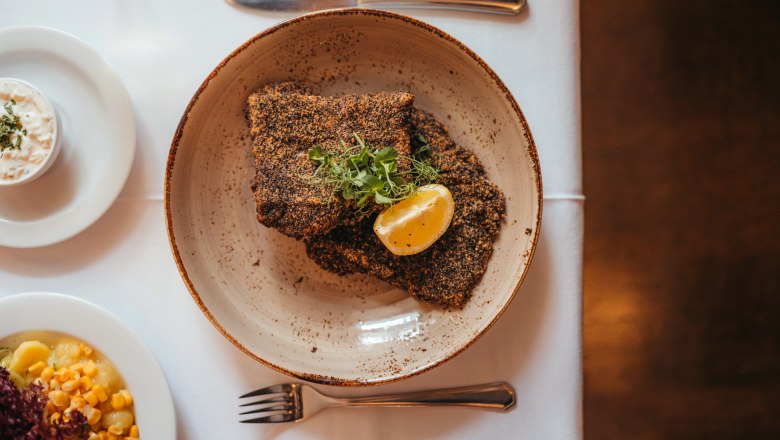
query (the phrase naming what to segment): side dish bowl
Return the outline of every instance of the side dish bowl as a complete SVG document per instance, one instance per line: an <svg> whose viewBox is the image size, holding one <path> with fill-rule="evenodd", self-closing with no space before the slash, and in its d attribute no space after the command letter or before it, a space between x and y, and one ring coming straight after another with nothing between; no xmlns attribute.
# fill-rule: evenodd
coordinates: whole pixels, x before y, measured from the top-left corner
<svg viewBox="0 0 780 440"><path fill-rule="evenodd" d="M474 52L441 30L402 15L374 10L344 9L306 15L281 24L253 37L222 61L199 87L186 109L172 141L165 182L165 207L168 232L174 257L186 285L201 310L223 335L249 356L277 370L308 381L336 385L364 385L391 382L429 370L462 352L494 324L517 292L528 269L539 235L542 205L542 182L536 149L522 111L502 81ZM319 85L321 94L333 95L407 89L415 94L415 105L446 123L453 140L474 152L484 164L489 178L506 193L507 215L486 273L464 309L445 309L417 301L403 291L360 274L341 277L325 271L307 258L303 244L257 223L250 183L254 172L250 152L251 143L243 112L245 98L262 83L302 78Z"/></svg>
<svg viewBox="0 0 780 440"><path fill-rule="evenodd" d="M0 300L0 340L20 334L44 334L51 332L83 341L99 351L115 366L133 396L135 417L142 439L176 439L176 423L173 403L165 377L154 356L138 337L120 320L104 309L86 301L61 294L40 292L11 295Z"/></svg>

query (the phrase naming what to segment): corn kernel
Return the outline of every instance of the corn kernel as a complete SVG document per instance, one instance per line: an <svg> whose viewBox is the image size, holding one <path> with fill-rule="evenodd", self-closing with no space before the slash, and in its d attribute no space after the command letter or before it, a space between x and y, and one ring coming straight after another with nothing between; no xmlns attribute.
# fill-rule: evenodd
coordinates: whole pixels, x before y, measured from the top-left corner
<svg viewBox="0 0 780 440"><path fill-rule="evenodd" d="M54 371L55 370L51 367L46 367L41 371L40 376L40 378L46 382L48 382L52 379Z"/></svg>
<svg viewBox="0 0 780 440"><path fill-rule="evenodd" d="M98 398L100 402L104 402L108 400L108 396L105 391L103 387L99 384L94 384L91 390L91 391L95 393L95 394Z"/></svg>
<svg viewBox="0 0 780 440"><path fill-rule="evenodd" d="M58 412L54 412L50 417L50 422L53 424L58 424L61 417L61 414Z"/></svg>
<svg viewBox="0 0 780 440"><path fill-rule="evenodd" d="M83 413L87 418L87 422L91 425L95 425L99 422L102 415L102 412L99 410L90 406L85 406Z"/></svg>
<svg viewBox="0 0 780 440"><path fill-rule="evenodd" d="M96 365L94 361L88 360L88 361L84 363L83 369L83 373L88 376L93 377L98 374L97 373L97 369Z"/></svg>
<svg viewBox="0 0 780 440"><path fill-rule="evenodd" d="M86 392L92 389L93 384L94 386L93 382L89 376L81 376L79 380L82 392Z"/></svg>
<svg viewBox="0 0 780 440"><path fill-rule="evenodd" d="M86 401L83 397L79 396L75 396L71 398L70 407L71 408L75 408L80 410L84 408L85 407L87 402Z"/></svg>
<svg viewBox="0 0 780 440"><path fill-rule="evenodd" d="M112 425L107 428L107 430L109 433L117 436L122 435L123 431L124 430L120 427L116 425Z"/></svg>
<svg viewBox="0 0 780 440"><path fill-rule="evenodd" d="M83 366L84 366L82 362L79 362L72 364L69 368L74 371L78 372L81 374L83 374Z"/></svg>
<svg viewBox="0 0 780 440"><path fill-rule="evenodd" d="M61 389L66 392L71 392L78 389L79 385L79 381L77 380L69 380L62 384Z"/></svg>
<svg viewBox="0 0 780 440"><path fill-rule="evenodd" d="M61 389L61 385L59 381L56 379L51 379L49 383L49 385L50 389L54 390L58 390Z"/></svg>
<svg viewBox="0 0 780 440"><path fill-rule="evenodd" d="M53 377L58 380L58 381L63 382L69 379L70 377L70 370L64 367L60 368L54 372Z"/></svg>
<svg viewBox="0 0 780 440"><path fill-rule="evenodd" d="M95 406L99 403L99 400L97 396L93 391L89 391L82 396L90 405L94 407Z"/></svg>
<svg viewBox="0 0 780 440"><path fill-rule="evenodd" d="M139 438L139 429L137 425L132 425L129 432L129 437L138 438Z"/></svg>
<svg viewBox="0 0 780 440"><path fill-rule="evenodd" d="M27 368L27 372L35 376L38 376L42 370L46 367L46 363L42 361L38 361Z"/></svg>
<svg viewBox="0 0 780 440"><path fill-rule="evenodd" d="M121 393L116 393L111 396L111 403L112 407L116 410L120 410L124 408L126 404L124 397Z"/></svg>
<svg viewBox="0 0 780 440"><path fill-rule="evenodd" d="M133 399L132 395L128 390L124 389L123 389L118 392L123 396L123 397L125 401L125 405L130 407L133 403Z"/></svg>
<svg viewBox="0 0 780 440"><path fill-rule="evenodd" d="M56 407L60 408L64 408L69 404L69 399L67 395L63 391L57 390L53 390L48 395L50 400Z"/></svg>
<svg viewBox="0 0 780 440"><path fill-rule="evenodd" d="M88 356L92 354L93 350L92 347L86 344L82 343L79 344L82 353L83 353Z"/></svg>

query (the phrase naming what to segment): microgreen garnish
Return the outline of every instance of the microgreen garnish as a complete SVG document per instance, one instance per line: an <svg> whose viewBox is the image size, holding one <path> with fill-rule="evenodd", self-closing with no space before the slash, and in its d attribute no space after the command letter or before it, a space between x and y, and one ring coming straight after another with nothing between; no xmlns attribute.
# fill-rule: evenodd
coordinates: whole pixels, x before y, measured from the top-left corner
<svg viewBox="0 0 780 440"><path fill-rule="evenodd" d="M366 214L371 200L380 205L390 205L411 196L420 186L434 182L439 178L439 171L430 161L430 146L422 136L417 137L421 145L412 157L399 155L396 149L392 147L377 148L368 145L360 136L355 133L356 145L349 145L344 140L340 140L341 151L337 153L328 152L318 145L308 151L309 157L316 167L312 180L316 184L328 185L345 200L354 200L357 208L357 214L360 218ZM412 168L404 171L397 170L397 160L407 158Z"/></svg>
<svg viewBox="0 0 780 440"><path fill-rule="evenodd" d="M2 153L9 149L19 149L22 141L23 136L27 136L27 130L23 128L20 117L14 113L15 100L11 100L10 103L3 104L6 113L0 117L0 157L2 157Z"/></svg>

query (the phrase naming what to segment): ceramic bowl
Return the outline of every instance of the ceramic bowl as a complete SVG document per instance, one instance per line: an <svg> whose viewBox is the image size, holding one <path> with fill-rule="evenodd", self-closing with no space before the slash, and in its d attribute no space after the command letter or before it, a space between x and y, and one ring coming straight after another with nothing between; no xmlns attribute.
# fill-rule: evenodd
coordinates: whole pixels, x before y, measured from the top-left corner
<svg viewBox="0 0 780 440"><path fill-rule="evenodd" d="M23 335L45 338L51 332L84 341L95 348L115 366L125 382L134 399L135 422L138 426L142 438L153 439L175 439L177 430L173 401L163 372L152 353L135 333L114 315L99 306L71 296L46 292L34 292L8 296L0 300L0 339L16 339Z"/></svg>
<svg viewBox="0 0 780 440"><path fill-rule="evenodd" d="M61 132L62 128L61 119L58 110L44 94L39 89L29 82L15 78L0 78L0 82L13 84L31 96L36 96L44 106L44 111L53 115L52 136L52 141L51 148L46 156L41 163L34 167L26 174L14 180L8 180L0 179L0 186L12 186L24 184L32 181L44 174L52 165L56 160L60 152L62 143L62 137Z"/></svg>
<svg viewBox="0 0 780 440"><path fill-rule="evenodd" d="M457 40L428 24L400 15L374 10L348 9L327 11L290 20L253 37L222 61L199 87L185 111L172 142L167 168L165 205L168 231L174 257L187 287L201 310L226 338L251 357L279 371L308 381L338 385L365 385L395 381L431 369L463 351L493 325L516 294L529 267L540 230L542 189L537 153L525 119L505 85L479 57ZM414 92L416 106L431 112L448 125L453 140L475 152L486 166L487 174L506 194L507 216L486 272L465 308L447 310L414 299L405 292L363 275L340 276L324 271L306 257L304 244L257 223L250 183L254 172L250 152L251 143L243 112L245 98L263 83L303 78L318 84L321 94L332 95L402 89Z"/></svg>

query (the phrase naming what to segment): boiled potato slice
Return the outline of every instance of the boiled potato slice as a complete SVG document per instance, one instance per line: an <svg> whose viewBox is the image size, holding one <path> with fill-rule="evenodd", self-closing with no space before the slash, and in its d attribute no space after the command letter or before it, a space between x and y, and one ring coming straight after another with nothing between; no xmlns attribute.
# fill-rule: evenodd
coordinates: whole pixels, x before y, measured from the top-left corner
<svg viewBox="0 0 780 440"><path fill-rule="evenodd" d="M72 365L80 360L80 348L77 343L69 342L60 342L54 348L53 364L57 366L57 368Z"/></svg>
<svg viewBox="0 0 780 440"><path fill-rule="evenodd" d="M112 394L120 389L122 384L121 378L115 368L110 364L101 360L96 360L95 362L98 374L93 378L93 382L102 386L108 394Z"/></svg>
<svg viewBox="0 0 780 440"><path fill-rule="evenodd" d="M38 341L25 341L15 350L13 356L9 365L9 369L21 375L25 375L28 367L37 362L40 361L46 362L51 354L51 349L46 345Z"/></svg>
<svg viewBox="0 0 780 440"><path fill-rule="evenodd" d="M114 425L119 427L124 430L128 429L133 423L134 419L133 415L130 411L126 410L120 410L118 411L112 411L107 413L103 415L102 420L102 426L107 429L109 426Z"/></svg>

